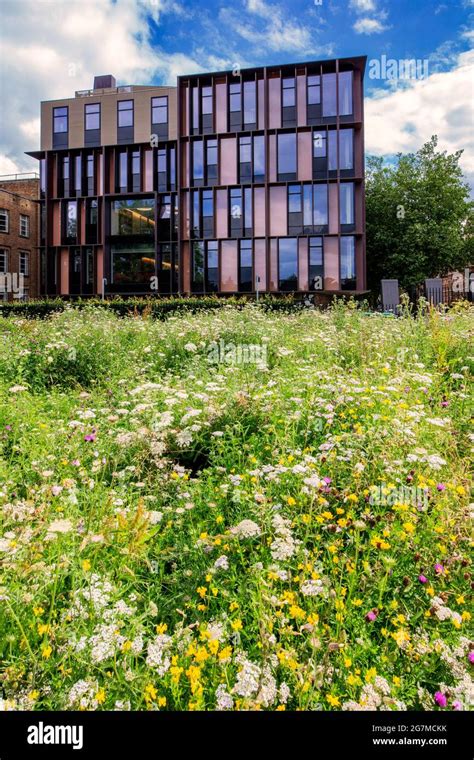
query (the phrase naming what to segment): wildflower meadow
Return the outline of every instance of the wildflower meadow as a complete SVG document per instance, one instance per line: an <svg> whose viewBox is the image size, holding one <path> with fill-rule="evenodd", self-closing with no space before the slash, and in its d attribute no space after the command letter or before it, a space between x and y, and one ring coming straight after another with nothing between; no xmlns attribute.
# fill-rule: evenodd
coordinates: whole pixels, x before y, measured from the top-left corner
<svg viewBox="0 0 474 760"><path fill-rule="evenodd" d="M472 423L473 307L388 317L337 303L330 309L275 314L250 305L154 320L148 315L119 317L94 307L54 314L45 319L0 318L0 484L1 518L0 643L2 667L0 701L6 710L416 710L461 711L469 709L472 692L470 521L470 456L473 445Z"/></svg>

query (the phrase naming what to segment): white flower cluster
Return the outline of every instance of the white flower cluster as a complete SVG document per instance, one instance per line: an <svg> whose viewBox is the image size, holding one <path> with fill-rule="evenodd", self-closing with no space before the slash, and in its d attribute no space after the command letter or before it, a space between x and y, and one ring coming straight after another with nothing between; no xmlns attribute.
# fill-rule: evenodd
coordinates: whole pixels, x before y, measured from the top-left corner
<svg viewBox="0 0 474 760"><path fill-rule="evenodd" d="M276 537L270 546L270 550L272 557L275 561L284 561L289 559L295 554L297 547L300 542L294 539L291 530L291 521L282 517L281 515L277 514L272 518L272 525L276 533Z"/></svg>
<svg viewBox="0 0 474 760"><path fill-rule="evenodd" d="M169 669L171 662L170 658L168 654L172 641L171 637L165 634L158 634L153 642L149 642L147 649L146 665L150 667L156 668L159 676L163 676Z"/></svg>
<svg viewBox="0 0 474 760"><path fill-rule="evenodd" d="M231 533L241 538L250 538L259 536L261 533L261 529L253 520L245 519L235 526L230 529Z"/></svg>

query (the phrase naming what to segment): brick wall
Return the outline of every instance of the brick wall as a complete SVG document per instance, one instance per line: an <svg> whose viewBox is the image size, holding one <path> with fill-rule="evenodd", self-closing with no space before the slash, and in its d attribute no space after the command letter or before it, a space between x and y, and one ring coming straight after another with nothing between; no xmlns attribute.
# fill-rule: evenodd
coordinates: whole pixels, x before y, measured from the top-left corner
<svg viewBox="0 0 474 760"><path fill-rule="evenodd" d="M20 251L29 253L29 275L24 277L23 283L26 297L35 299L39 294L39 268L38 245L39 223L39 180L34 178L28 179L4 180L0 180L0 209L6 209L9 214L9 233L0 232L0 248L7 251L8 257L7 272L12 275L13 290L15 283L15 275L20 275ZM24 237L20 235L20 215L29 216L29 237ZM15 300L13 292L9 292L7 296L8 300ZM0 299L5 298L4 294L0 293ZM16 283L20 283L17 278Z"/></svg>

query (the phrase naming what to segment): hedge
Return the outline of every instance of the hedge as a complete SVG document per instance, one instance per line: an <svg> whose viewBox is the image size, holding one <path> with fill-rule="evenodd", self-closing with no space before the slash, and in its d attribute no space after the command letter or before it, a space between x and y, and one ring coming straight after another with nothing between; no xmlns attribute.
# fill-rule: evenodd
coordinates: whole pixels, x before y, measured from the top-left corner
<svg viewBox="0 0 474 760"><path fill-rule="evenodd" d="M154 318L162 320L173 314L186 312L195 313L201 311L221 309L231 305L241 309L246 303L255 302L252 298L231 296L223 298L212 296L197 297L143 298L138 297L122 298L118 297L111 299L103 300L94 298L86 299L65 300L60 298L11 302L0 302L0 316L8 317L39 318L45 318L54 313L61 312L67 309L81 309L94 307L107 310L121 316L146 314ZM277 297L266 295L261 297L258 303L259 307L266 311L290 312L300 310L303 306L302 301L292 296Z"/></svg>

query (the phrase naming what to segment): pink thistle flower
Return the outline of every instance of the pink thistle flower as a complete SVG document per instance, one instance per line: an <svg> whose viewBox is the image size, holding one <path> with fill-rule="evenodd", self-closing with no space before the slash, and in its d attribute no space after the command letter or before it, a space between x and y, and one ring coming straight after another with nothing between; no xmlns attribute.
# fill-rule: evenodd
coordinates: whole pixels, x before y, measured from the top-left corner
<svg viewBox="0 0 474 760"><path fill-rule="evenodd" d="M421 574L420 574L418 578L419 582L423 584L427 583L428 580L425 575Z"/></svg>
<svg viewBox="0 0 474 760"><path fill-rule="evenodd" d="M443 574L445 571L443 564L437 563L434 567L436 573L439 575Z"/></svg>
<svg viewBox="0 0 474 760"><path fill-rule="evenodd" d="M438 483L437 486L437 490L440 491L440 492L445 490L446 488L446 486L442 483Z"/></svg>
<svg viewBox="0 0 474 760"><path fill-rule="evenodd" d="M366 621L371 622L375 621L377 615L374 611L370 611L365 617Z"/></svg>
<svg viewBox="0 0 474 760"><path fill-rule="evenodd" d="M445 695L441 692L437 691L434 696L435 703L439 706L443 708L446 707L447 703L447 699Z"/></svg>
<svg viewBox="0 0 474 760"><path fill-rule="evenodd" d="M457 711L462 709L462 706L460 701L459 700L455 700L452 705L453 709Z"/></svg>
<svg viewBox="0 0 474 760"><path fill-rule="evenodd" d="M474 651L470 651L468 657L468 661L472 664L474 664Z"/></svg>

